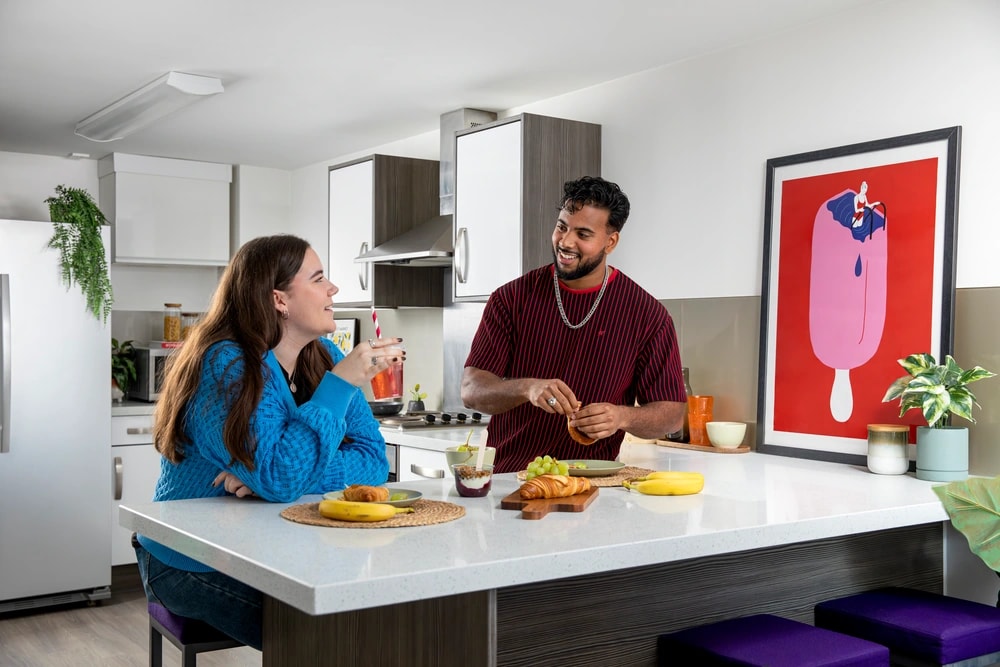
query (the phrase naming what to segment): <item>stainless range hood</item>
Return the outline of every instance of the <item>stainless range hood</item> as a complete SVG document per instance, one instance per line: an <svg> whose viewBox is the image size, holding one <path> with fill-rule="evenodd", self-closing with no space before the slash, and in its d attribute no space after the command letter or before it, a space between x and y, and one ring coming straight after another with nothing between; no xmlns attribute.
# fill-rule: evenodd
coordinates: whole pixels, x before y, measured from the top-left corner
<svg viewBox="0 0 1000 667"><path fill-rule="evenodd" d="M440 215L433 218L355 258L355 262L440 267L451 266L453 249L452 215L454 211L455 177L455 131L490 122L497 119L496 113L480 110L463 108L441 115L440 140L440 174L439 181Z"/></svg>

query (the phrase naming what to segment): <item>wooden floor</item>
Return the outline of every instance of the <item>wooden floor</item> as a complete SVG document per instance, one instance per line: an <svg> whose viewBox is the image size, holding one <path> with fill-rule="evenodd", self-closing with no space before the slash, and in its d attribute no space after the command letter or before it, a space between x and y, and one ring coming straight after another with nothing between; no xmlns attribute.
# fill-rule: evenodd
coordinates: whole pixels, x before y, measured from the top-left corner
<svg viewBox="0 0 1000 667"><path fill-rule="evenodd" d="M0 664L4 667L138 667L148 664L148 617L145 598L134 566L120 566L113 569L112 596L91 606L84 604L44 608L0 615ZM260 667L262 654L251 648L245 647L198 655L198 667ZM167 641L163 640L163 667L180 666L180 651Z"/></svg>

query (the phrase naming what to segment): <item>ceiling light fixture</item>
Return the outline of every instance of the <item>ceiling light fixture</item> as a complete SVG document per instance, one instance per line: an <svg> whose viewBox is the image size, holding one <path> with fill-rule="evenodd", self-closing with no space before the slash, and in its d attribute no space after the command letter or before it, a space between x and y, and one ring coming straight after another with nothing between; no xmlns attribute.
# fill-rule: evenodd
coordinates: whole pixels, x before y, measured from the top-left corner
<svg viewBox="0 0 1000 667"><path fill-rule="evenodd" d="M164 116L205 97L223 92L224 88L219 78L171 71L86 118L76 125L75 134L96 142L107 142L120 139Z"/></svg>

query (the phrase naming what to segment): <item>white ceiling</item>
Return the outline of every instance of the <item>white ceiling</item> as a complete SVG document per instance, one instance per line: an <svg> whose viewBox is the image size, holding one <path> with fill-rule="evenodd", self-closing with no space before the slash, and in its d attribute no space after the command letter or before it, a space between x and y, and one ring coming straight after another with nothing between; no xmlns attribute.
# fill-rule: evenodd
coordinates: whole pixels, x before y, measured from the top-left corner
<svg viewBox="0 0 1000 667"><path fill-rule="evenodd" d="M501 111L789 30L827 15L871 4L877 0L513 0L493 3L435 0L0 0L0 151L58 155L80 152L95 158L118 152L292 169L438 129L440 114L462 106ZM184 109L120 141L99 144L73 135L77 121L172 69L222 78L226 91Z"/></svg>

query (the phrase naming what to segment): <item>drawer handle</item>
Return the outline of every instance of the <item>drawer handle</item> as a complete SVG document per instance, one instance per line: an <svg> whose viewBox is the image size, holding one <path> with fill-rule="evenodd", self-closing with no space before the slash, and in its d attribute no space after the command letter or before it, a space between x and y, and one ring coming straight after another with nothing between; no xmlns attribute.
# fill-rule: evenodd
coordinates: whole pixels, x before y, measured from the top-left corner
<svg viewBox="0 0 1000 667"><path fill-rule="evenodd" d="M147 435L153 433L153 427L128 427L126 430L127 435Z"/></svg>
<svg viewBox="0 0 1000 667"><path fill-rule="evenodd" d="M419 476L432 479L439 478L444 478L444 471L440 469L427 468L416 464L411 464L411 472Z"/></svg>
<svg viewBox="0 0 1000 667"><path fill-rule="evenodd" d="M114 477L115 481L114 496L114 500L118 501L122 499L123 479L123 459L117 455L114 459Z"/></svg>

